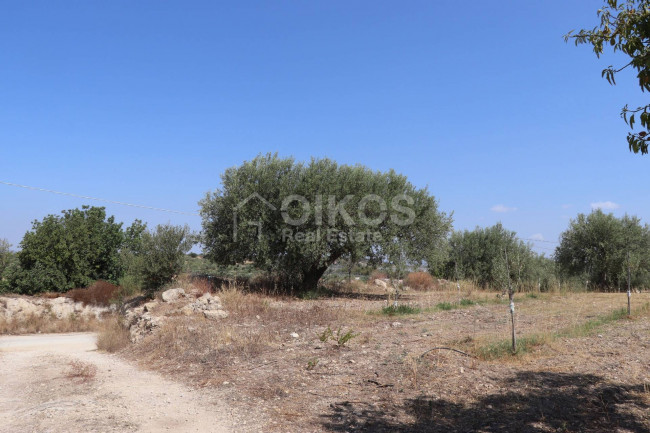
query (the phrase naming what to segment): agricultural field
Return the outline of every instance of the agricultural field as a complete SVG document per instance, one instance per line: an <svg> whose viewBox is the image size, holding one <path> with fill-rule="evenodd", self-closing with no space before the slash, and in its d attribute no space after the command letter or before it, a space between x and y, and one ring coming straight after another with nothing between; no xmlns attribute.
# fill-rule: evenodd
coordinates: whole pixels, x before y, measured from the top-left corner
<svg viewBox="0 0 650 433"><path fill-rule="evenodd" d="M123 350L120 356L220 397L237 412L247 414L247 421L238 430L339 432L356 431L380 432L495 431L568 432L650 432L650 293L633 293L631 318L626 313L627 299L625 293L532 293L515 295L518 352L511 354L508 301L496 293L473 290L469 284L458 290L409 291L401 296L397 309L387 303L385 291L359 282L311 301L247 293L233 287L217 293L230 316L216 325L199 317L172 316L158 332Z"/></svg>

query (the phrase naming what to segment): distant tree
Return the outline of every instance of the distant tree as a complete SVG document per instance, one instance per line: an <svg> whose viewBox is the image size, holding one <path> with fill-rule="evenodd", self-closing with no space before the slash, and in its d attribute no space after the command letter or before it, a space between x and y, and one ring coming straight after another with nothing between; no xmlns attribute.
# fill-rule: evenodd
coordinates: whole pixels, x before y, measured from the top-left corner
<svg viewBox="0 0 650 433"><path fill-rule="evenodd" d="M0 281L2 278L2 276L9 265L13 254L11 250L11 245L5 238L0 238Z"/></svg>
<svg viewBox="0 0 650 433"><path fill-rule="evenodd" d="M450 230L451 218L438 210L437 201L424 189L417 189L403 176L391 171L384 173L374 171L359 165L352 166L340 165L330 159L313 159L307 164L269 154L229 169L222 176L222 189L208 195L201 203L203 222L203 241L207 258L224 265L253 261L256 266L278 277L282 285L299 291L315 289L322 275L339 258L355 262L360 258L392 264L394 269L403 269L402 262L417 263L434 259Z"/></svg>
<svg viewBox="0 0 650 433"><path fill-rule="evenodd" d="M565 36L565 40L573 39L576 45L581 44L588 44L593 46L593 50L598 57L603 53L606 46L611 46L614 52L620 51L629 57L629 62L619 67L609 66L602 71L602 75L610 84L614 85L616 76L619 72L630 67L636 71L639 85L642 91L650 91L650 0L606 0L604 6L597 11L601 24L591 30L582 29L577 33L570 32ZM650 141L650 104L631 109L626 104L622 110L621 115L632 130L635 122L635 116L640 113L638 117L641 125L646 130L635 133L628 133L627 140L630 150L636 153L647 154Z"/></svg>
<svg viewBox="0 0 650 433"><path fill-rule="evenodd" d="M138 242L133 244L132 249L126 253L130 255L127 274L133 277L146 292L150 293L168 283L183 270L185 255L197 241L197 237L192 233L188 226L177 226L169 224L157 225L153 231L147 230L141 231L141 226L136 229L139 231Z"/></svg>
<svg viewBox="0 0 650 433"><path fill-rule="evenodd" d="M82 209L74 209L63 211L61 216L48 215L41 221L34 221L31 230L26 233L20 245L22 250L17 254L20 266L9 277L14 290L23 293L32 293L44 291L60 292L77 287L84 287L97 280L116 282L121 272L119 253L124 237L120 223L116 223L113 216L106 218L105 208L83 206Z"/></svg>
<svg viewBox="0 0 650 433"><path fill-rule="evenodd" d="M505 229L500 222L493 226L485 228L478 227L472 231L454 231L449 240L449 255L444 270L445 276L449 279L470 279L480 286L504 289L508 287L508 276L520 289L525 285L530 286L537 276L539 259L536 253L532 251L531 246L518 239L516 233ZM509 262L505 262L507 254Z"/></svg>
<svg viewBox="0 0 650 433"><path fill-rule="evenodd" d="M635 284L647 285L650 268L650 227L641 224L639 218L627 216L618 219L612 214L606 214L598 209L588 215L579 214L575 220L571 220L569 227L561 236L561 241L555 252L555 259L563 275L583 278L593 288L614 290L626 286L628 265L634 272Z"/></svg>

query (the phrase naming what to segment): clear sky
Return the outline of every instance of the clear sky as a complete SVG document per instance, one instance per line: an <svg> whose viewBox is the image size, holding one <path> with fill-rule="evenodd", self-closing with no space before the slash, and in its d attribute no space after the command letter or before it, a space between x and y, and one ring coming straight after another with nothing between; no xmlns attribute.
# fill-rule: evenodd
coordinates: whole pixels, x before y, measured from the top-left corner
<svg viewBox="0 0 650 433"><path fill-rule="evenodd" d="M195 213L205 192L218 188L223 170L268 151L307 161L311 156L332 158L341 163L360 163L377 170L396 169L418 186L427 186L445 212L453 212L457 230L501 222L522 237L556 241L572 217L600 202L617 214L632 213L649 222L648 157L629 154L625 140L627 128L619 116L621 106L647 103L630 73L620 76L614 88L601 78L600 71L610 64L622 64L623 58L609 56L598 60L588 47L564 43L562 36L571 29L595 27L601 0L467 2L415 1L117 1L3 1L0 10L0 181ZM100 203L0 184L0 236L17 246L32 220L82 205ZM152 225L169 222L200 228L200 217L105 204L108 212L127 224L137 217ZM537 250L551 253L552 243L536 242Z"/></svg>

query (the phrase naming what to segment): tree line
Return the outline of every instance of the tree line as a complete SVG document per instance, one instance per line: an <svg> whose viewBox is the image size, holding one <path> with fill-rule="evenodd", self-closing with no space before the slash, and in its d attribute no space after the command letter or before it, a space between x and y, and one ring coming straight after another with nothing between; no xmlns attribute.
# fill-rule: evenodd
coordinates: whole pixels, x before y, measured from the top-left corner
<svg viewBox="0 0 650 433"><path fill-rule="evenodd" d="M84 206L80 208L63 211L61 215L49 215L40 221L34 221L31 229L24 236L20 244L20 250L16 253L10 252L10 246L6 241L0 242L0 290L24 294L33 294L41 292L63 292L75 288L86 287L98 280L119 284L134 292L154 290L169 281L181 270L184 256L196 242L196 237L187 226L159 225L150 231L141 220L135 220L131 226L124 228L122 223L116 223L114 216L106 217L105 208Z"/></svg>
<svg viewBox="0 0 650 433"><path fill-rule="evenodd" d="M275 286L297 292L315 289L326 271L335 263L349 267L360 262L387 270L392 278L403 278L409 270L425 268L433 275L451 280L470 280L479 286L492 289L549 290L556 286L578 285L597 290L617 290L624 287L629 273L634 287L648 287L650 283L650 230L638 217L626 216L619 218L596 209L588 215L580 214L571 221L552 257L536 254L531 245L500 224L472 230L453 231L451 216L440 210L436 198L425 188L417 188L404 176L393 171L377 172L360 165L341 165L329 159L313 159L306 163L268 153L227 170L222 175L221 189L208 193L200 203L203 229L200 235L191 232L187 226L159 225L152 229L138 219L126 228L102 208L85 206L35 221L20 243L18 253L13 253L6 241L0 241L0 290L28 294L46 291L61 292L88 285L97 280L104 280L149 293L165 284L182 271L184 257L197 242L202 244L205 258L221 265L249 263L268 275Z"/></svg>

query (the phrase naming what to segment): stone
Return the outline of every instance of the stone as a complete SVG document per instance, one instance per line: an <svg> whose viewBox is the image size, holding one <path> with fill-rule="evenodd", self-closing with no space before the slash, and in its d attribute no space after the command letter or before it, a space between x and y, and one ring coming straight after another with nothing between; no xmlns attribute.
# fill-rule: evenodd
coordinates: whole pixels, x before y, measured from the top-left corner
<svg viewBox="0 0 650 433"><path fill-rule="evenodd" d="M388 286L386 282L380 279L376 279L374 284L385 289L389 287Z"/></svg>
<svg viewBox="0 0 650 433"><path fill-rule="evenodd" d="M195 313L195 309L193 305L194 304L187 304L180 310L181 314L186 315L184 316L189 316Z"/></svg>
<svg viewBox="0 0 650 433"><path fill-rule="evenodd" d="M203 311L204 317L211 320L219 320L228 317L228 313L226 311L222 310L205 310L207 311Z"/></svg>
<svg viewBox="0 0 650 433"><path fill-rule="evenodd" d="M295 339L299 338L299 334L295 333L297 332L292 332L290 335L291 337Z"/></svg>
<svg viewBox="0 0 650 433"><path fill-rule="evenodd" d="M41 315L43 311L42 309L30 302L22 298L6 298L5 302L6 314L8 319L14 316L19 317L26 317L32 315Z"/></svg>
<svg viewBox="0 0 650 433"><path fill-rule="evenodd" d="M181 288L173 288L175 289L170 289L163 292L161 296L163 301L166 302L170 302L178 300L180 298L185 296L185 291Z"/></svg>

